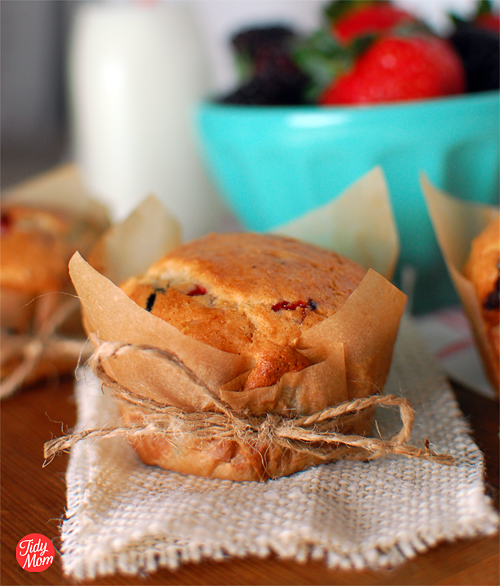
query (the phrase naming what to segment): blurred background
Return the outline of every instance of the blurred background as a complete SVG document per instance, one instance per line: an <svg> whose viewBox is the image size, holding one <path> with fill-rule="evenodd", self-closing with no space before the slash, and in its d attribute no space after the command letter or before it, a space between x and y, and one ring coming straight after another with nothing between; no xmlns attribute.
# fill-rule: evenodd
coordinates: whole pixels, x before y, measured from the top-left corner
<svg viewBox="0 0 500 586"><path fill-rule="evenodd" d="M69 117L67 82L67 51L74 24L75 16L87 1L36 0L2 0L0 4L1 16L1 184L3 189L19 180L73 157ZM183 4L190 6L208 55L210 72L208 91L222 91L234 84L234 66L228 45L229 35L242 25L277 20L289 21L300 30L311 30L318 25L320 0L250 0L184 0ZM418 14L423 14L434 27L442 29L449 25L445 13L452 6L458 13L466 14L472 10L475 0L400 0L399 4ZM152 4L154 0L146 0L145 4Z"/></svg>
<svg viewBox="0 0 500 586"><path fill-rule="evenodd" d="M436 185L458 197L498 205L499 94L496 88L435 101L436 113L421 115L418 101L410 105L417 122L410 124L407 107L402 107L397 121L390 106L382 127L361 121L354 132L347 126L356 116L346 109L346 135L354 152L347 149L334 133L337 126L342 133L341 115L331 122L319 119L287 120L287 108L267 111L259 126L252 117L260 109L234 110L209 103L205 123L204 154L212 151L211 165L228 181L234 179L234 196L246 210L237 220L224 205L201 160L202 125L195 126L195 110L204 98L231 94L239 84L230 38L242 29L280 23L306 35L320 28L325 0L0 0L1 76L1 189L61 164L77 161L90 192L105 201L115 221L124 218L144 196L152 192L158 195L181 222L186 240L211 231L240 229L246 218L264 220L266 205L271 202L271 229L290 208L291 198L313 209L326 201L307 201L308 190L317 199L321 182L328 198L336 196L376 164L384 168L400 235L401 253L395 281L413 300L408 306L417 314L458 303L439 250L421 192L417 171L405 179L404 165L422 168ZM394 0L395 4L422 19L438 33L447 36L454 30L450 12L466 20L476 14L480 0ZM384 147L381 136L401 141L383 153L385 158L365 165L360 156ZM283 203L276 198L278 170L284 176ZM448 132L452 144L442 148L440 141ZM312 107L312 116L323 116L324 109ZM443 170L433 149L442 150ZM336 183L344 170L346 179L340 189ZM493 9L498 14L500 0L494 0ZM309 173L300 173L310 163ZM499 43L496 29L494 45Z"/></svg>
<svg viewBox="0 0 500 586"><path fill-rule="evenodd" d="M234 96L242 88L240 74L246 53L230 40L243 29L283 25L296 38L308 38L326 24L325 8L332 3L326 0L1 0L1 187L3 191L23 179L67 162L76 162L89 193L107 205L113 222L123 220L144 197L154 192L180 222L185 240L213 231L241 229L269 230L321 205L339 194L376 164L384 167L402 245L396 282L406 291L413 291L417 272L416 296L425 296L429 286L436 290L434 306L454 299L421 194L417 171L424 170L435 184L459 197L490 203L498 200L498 129L492 129L498 116L497 95L490 91L488 111L482 101L465 100L462 114L451 114L461 103L453 99L433 122L429 114L419 114L418 101L414 101L415 123L413 130L405 107L398 123L394 108L389 109L391 128L363 123L354 131L349 120L364 115L362 107L345 116L347 144L342 143L341 108L331 127L320 118L328 110L313 107L314 120L303 141L299 122L289 119L287 109L246 110L247 115L259 117L244 130L245 108L233 116L229 107L220 115L204 114L199 106L205 98ZM451 14L464 20L474 17L482 4L475 0L393 0L395 5L421 20L441 36L449 37L454 29ZM271 89L284 67L278 58L265 83ZM479 33L493 36L493 53L498 45L497 30ZM288 101L295 94L287 85L280 91ZM446 133L451 136L450 146L438 146ZM468 124L470 136L454 136ZM280 171L284 177L281 202L278 180ZM287 105L301 103L292 101L264 103ZM396 143L383 146L382 135ZM437 284L442 279L446 285L439 294ZM260 81L257 95L265 94ZM286 124L290 134L280 127Z"/></svg>
<svg viewBox="0 0 500 586"><path fill-rule="evenodd" d="M72 10L76 3L51 1L28 1L24 2L8 1L0 3L1 29L1 179L3 188L25 177L49 167L59 162L67 145L66 105L64 83L64 57Z"/></svg>

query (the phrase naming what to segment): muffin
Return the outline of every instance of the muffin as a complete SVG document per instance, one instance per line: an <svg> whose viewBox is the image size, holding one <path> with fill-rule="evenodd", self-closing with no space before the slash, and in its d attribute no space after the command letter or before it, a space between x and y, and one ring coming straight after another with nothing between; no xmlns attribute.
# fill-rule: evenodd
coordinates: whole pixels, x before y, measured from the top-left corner
<svg viewBox="0 0 500 586"><path fill-rule="evenodd" d="M5 352L2 362L2 378L10 373L21 361L22 344L30 341L28 337L40 331L49 318L62 303L69 300L65 294L73 291L67 268L68 262L75 250L88 251L103 230L103 226L97 221L77 217L71 213L37 206L7 202L2 205L1 224L0 288L1 300L1 324L3 348ZM36 372L46 374L54 370L53 366L40 364L38 370L31 372L32 378L37 378ZM74 362L66 357L62 363L65 369ZM27 337L23 343L23 335Z"/></svg>
<svg viewBox="0 0 500 586"><path fill-rule="evenodd" d="M306 332L310 332L336 314L363 280L366 270L352 261L333 252L285 237L241 233L237 234L212 234L179 247L157 262L141 275L133 277L121 284L121 289L141 308L172 325L184 335L225 352L250 358L252 367L229 384L230 397L241 397L240 410L250 416L271 413L287 417L304 415L333 405L326 390L319 400L308 402L308 394L314 395L313 388L297 390L289 381L319 361L301 343ZM179 472L232 480L259 480L291 474L324 460L320 457L291 447L271 445L265 441L250 444L222 438L202 439L184 434L174 439L151 433L131 440L143 462ZM385 381L388 365L382 373L378 368L379 362L389 363L397 328L382 343L385 356L382 362L371 356L356 362L356 372L342 373L347 390L346 400L380 391ZM343 425L342 433L366 434L372 428L372 412L362 412ZM141 420L148 411L121 401L122 417L127 424ZM348 345L344 350L354 362L359 349ZM280 387L279 399L267 400L273 393L266 390ZM399 302L395 310L398 322L402 308Z"/></svg>
<svg viewBox="0 0 500 586"><path fill-rule="evenodd" d="M496 218L473 240L469 256L464 268L464 275L470 280L473 285L480 304L482 317L487 337L493 351L494 360L492 365L498 382L500 374L500 313L499 309L500 293L500 218Z"/></svg>
<svg viewBox="0 0 500 586"><path fill-rule="evenodd" d="M143 308L171 324L185 334L223 351L252 356L256 364L238 391L274 385L285 372L297 372L310 365L309 360L295 347L300 334L336 312L360 282L366 271L354 262L332 252L286 238L273 236L257 236L253 234L213 234L180 247L156 263L144 274L130 279L121 285L122 290Z"/></svg>

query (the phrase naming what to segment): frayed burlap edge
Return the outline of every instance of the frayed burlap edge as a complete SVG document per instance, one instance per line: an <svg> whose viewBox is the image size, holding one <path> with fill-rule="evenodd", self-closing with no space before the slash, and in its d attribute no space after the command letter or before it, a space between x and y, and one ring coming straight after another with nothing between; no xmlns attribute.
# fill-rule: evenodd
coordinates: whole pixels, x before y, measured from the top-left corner
<svg viewBox="0 0 500 586"><path fill-rule="evenodd" d="M279 542L262 535L258 543L245 544L229 540L225 542L198 544L194 543L180 544L165 532L162 537L145 544L136 544L125 550L98 560L88 559L85 546L81 547L78 560L68 560L65 544L81 523L81 514L85 512L86 502L80 500L80 494L68 495L67 519L63 525L63 567L65 574L77 580L91 580L97 577L118 573L129 575L151 574L163 568L173 571L188 563L200 563L204 561L226 561L231 558L245 558L249 556L265 559L273 555L285 560L291 560L301 564L310 561L324 562L328 568L353 571L389 569L410 560L442 542L492 535L497 532L498 517L492 508L483 515L451 533L439 529L432 535L403 535L398 541L384 547L368 547L349 552L332 544L326 545L319 540L312 544L310 535L296 535L296 539L288 544ZM81 442L73 449L68 472L76 486L83 487L86 479L82 477L82 469L88 456L86 442Z"/></svg>
<svg viewBox="0 0 500 586"><path fill-rule="evenodd" d="M304 563L311 561L324 562L328 568L354 571L390 569L416 557L443 542L492 535L497 532L497 519L493 514L487 519L483 519L462 528L452 535L443 534L432 538L415 535L406 537L385 550L375 547L348 553L339 548L317 544L306 543L307 537L297 536L297 542L302 537L302 543L283 544L267 539L261 539L258 545L248 546L231 542L215 544L192 544L182 545L156 542L153 546L141 548L135 547L98 561L80 561L71 567L64 565L65 574L77 580L91 580L97 577L119 573L130 575L151 574L163 568L173 571L188 563L198 564L204 561L226 561L231 558L246 558L250 556L265 559L275 555L281 559Z"/></svg>
<svg viewBox="0 0 500 586"><path fill-rule="evenodd" d="M86 492L94 464L99 466L93 443L80 442L73 448L68 469L68 502L67 517L63 524L63 566L66 574L77 580L89 579L116 572L127 574L142 574L164 568L174 570L184 563L196 563L206 559L221 560L230 557L258 556L263 558L273 554L300 562L311 559L325 562L331 568L377 570L397 565L443 541L491 535L497 532L498 516L484 492L483 476L484 470L482 456L470 436L469 427L461 415L452 393L439 370L425 352L419 339L407 323L403 323L405 348L396 352L394 381L400 377L400 371L407 371L406 380L410 380L413 372L420 373L418 383L410 394L416 402L418 418L428 411L432 418L441 413L437 421L445 420L446 430L451 423L449 442L453 455L459 455L457 466L465 467L468 493L472 499L470 514L458 523L454 520L451 525L441 523L413 532L403 523L397 537L367 546L360 544L355 548L323 539L311 539L311 535L298 533L296 540L287 543L264 534L256 541L249 538L246 544L229 539L202 543L195 540L176 542L176 537L166 533L152 536L147 542L134 543L129 547L95 558L96 543L83 537L92 526L93 509ZM85 391L80 382L79 399L80 429L88 422L92 407L88 406ZM334 468L321 466L306 472L319 479L323 469L348 471L365 464L347 462L338 464ZM413 368L404 366L405 353L410 353L414 358ZM442 443L443 432L433 431L430 441ZM434 463L420 460L419 468L429 469ZM98 390L98 384L91 387L92 398ZM115 421L114 416L110 410L108 421ZM436 479L440 495L440 475ZM302 475L297 475L297 482L302 483ZM457 499L453 496L453 507Z"/></svg>

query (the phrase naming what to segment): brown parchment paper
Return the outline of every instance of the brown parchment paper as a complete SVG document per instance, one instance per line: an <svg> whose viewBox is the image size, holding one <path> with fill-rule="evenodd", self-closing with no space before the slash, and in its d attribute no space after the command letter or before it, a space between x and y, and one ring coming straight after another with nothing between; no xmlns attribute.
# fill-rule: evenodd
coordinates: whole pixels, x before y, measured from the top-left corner
<svg viewBox="0 0 500 586"><path fill-rule="evenodd" d="M83 306L85 328L100 341L150 346L172 352L205 383L215 397L221 399L235 410L259 414L266 411L289 415L308 414L349 399L374 393L382 389L391 362L392 350L406 298L401 292L375 271L369 270L364 279L339 312L307 331L299 340L298 347L305 350L308 357L318 362L298 373L286 373L276 386L242 392L224 390L254 365L252 359L221 351L184 335L174 327L138 306L118 287L94 269L77 253L70 261L70 274ZM157 358L138 352L104 361L106 373L121 385L138 396L191 411L216 410L215 406L183 372ZM292 403L296 413L289 411Z"/></svg>
<svg viewBox="0 0 500 586"><path fill-rule="evenodd" d="M500 384L495 356L487 334L482 316L481 305L471 282L463 275L462 271L468 257L473 239L480 234L489 223L500 214L498 207L485 205L459 199L439 190L430 183L426 177L421 175L421 186L440 248L453 283L459 296L465 312L469 319L483 363L487 376L495 390L500 394Z"/></svg>
<svg viewBox="0 0 500 586"><path fill-rule="evenodd" d="M102 225L104 230L109 224L109 216L107 208L91 197L85 185L77 166L73 164L67 164L42 174L32 179L27 180L6 190L2 194L2 205L7 205L11 203L43 206L73 213L78 217L89 217Z"/></svg>
<svg viewBox="0 0 500 586"><path fill-rule="evenodd" d="M274 229L273 233L289 236L333 250L350 258L365 267L370 267L391 280L399 253L399 238L390 202L386 180L381 167L375 167L352 185L342 194L327 204L305 215L301 218Z"/></svg>
<svg viewBox="0 0 500 586"><path fill-rule="evenodd" d="M172 352L203 381L216 399L222 399L232 410L254 414L270 412L288 416L309 414L350 399L370 395L382 389L392 359L392 350L407 297L374 270L369 270L360 285L337 314L305 332L299 340L298 347L314 364L298 373L286 373L275 386L240 392L238 382L253 366L253 359L220 351L186 336L169 324L136 305L110 280L89 265L80 255L75 254L70 263L70 274L83 306L85 325L88 333L93 335L96 345L105 342L150 346ZM156 357L137 352L105 360L105 373L135 395L190 411L215 410L215 406L193 381L177 368ZM390 273L397 254L397 235L389 208L386 188L381 170L375 169L331 205L330 212L336 218L332 232L349 223L349 212L357 218L361 210L369 215L369 207L358 207L363 199L376 202L376 207L384 208L382 225L389 233L384 246L380 245L381 237L378 230L373 230L370 236L356 238L348 245L354 257L363 259L367 269L373 263ZM108 275L123 278L131 274L126 255L117 245L106 261ZM309 216L295 224L300 228L293 235L315 233L314 223ZM133 262L135 273L145 271L151 262ZM126 250L145 245L130 236ZM341 237L337 236L328 243L340 241ZM377 196L369 195L372 186ZM346 237L344 249L350 238ZM325 225L321 232L326 235Z"/></svg>
<svg viewBox="0 0 500 586"><path fill-rule="evenodd" d="M79 251L88 256L91 263L109 277L119 282L152 263L182 241L179 225L154 195L148 197L121 223L110 226L107 209L89 195L76 165L66 165L46 173L6 191L2 205L19 204L31 205L68 212L93 224L97 238L85 240L85 248ZM0 396L7 396L16 390L22 382L33 382L39 378L73 370L76 366L79 358L85 359L86 354L82 352L86 340L81 327L80 312L67 313L60 319L53 319L60 306L72 300L66 293L75 294L72 288L67 292L62 292L47 319L35 326L31 335L20 335L2 332L2 365L16 363L16 375L12 377L12 369L3 368ZM64 339L56 333L64 326ZM33 359L33 348L37 348L37 359ZM79 303L73 304L77 310Z"/></svg>
<svg viewBox="0 0 500 586"><path fill-rule="evenodd" d="M24 383L32 383L42 378L57 378L59 374L69 372L75 368L84 342L84 333L81 327L78 302L74 299L74 292L68 274L65 282L61 284L61 290L49 292L32 300L32 294L3 286L1 295L2 319L2 344L0 398L8 396L17 390ZM71 234L73 250L79 248L87 253L109 226L108 211L89 194L75 165L65 165L5 190L2 194L2 210L18 204L47 209L69 214L74 220L74 228ZM17 333L18 327L22 333Z"/></svg>
<svg viewBox="0 0 500 586"><path fill-rule="evenodd" d="M163 255L180 244L182 240L180 224L166 209L155 195L150 195L123 221L110 227L104 234L93 249L88 260L92 266L115 283L121 283L129 277L139 273Z"/></svg>

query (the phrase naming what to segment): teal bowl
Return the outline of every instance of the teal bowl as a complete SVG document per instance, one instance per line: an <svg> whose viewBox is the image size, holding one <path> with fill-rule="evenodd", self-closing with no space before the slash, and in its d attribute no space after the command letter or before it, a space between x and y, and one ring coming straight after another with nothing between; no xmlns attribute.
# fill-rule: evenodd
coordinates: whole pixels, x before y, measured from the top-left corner
<svg viewBox="0 0 500 586"><path fill-rule="evenodd" d="M330 201L376 165L381 166L387 179L401 244L400 258L395 277L395 284L406 287L412 281L413 312L420 313L457 302L436 241L420 187L419 176L424 172L433 184L455 196L488 204L498 204L499 186L499 164L500 94L496 91L423 101L360 107L260 107L223 105L210 102L202 103L197 113L197 125L203 153L220 193L243 226L248 230L266 232Z"/></svg>

